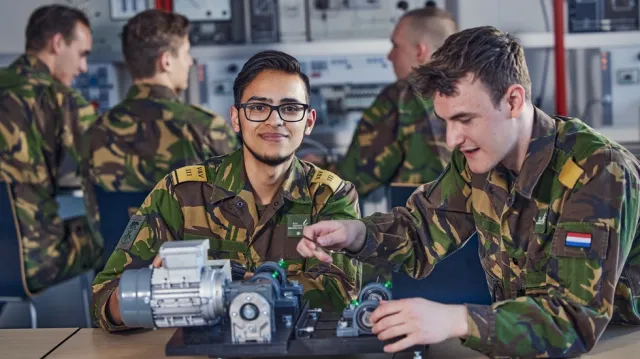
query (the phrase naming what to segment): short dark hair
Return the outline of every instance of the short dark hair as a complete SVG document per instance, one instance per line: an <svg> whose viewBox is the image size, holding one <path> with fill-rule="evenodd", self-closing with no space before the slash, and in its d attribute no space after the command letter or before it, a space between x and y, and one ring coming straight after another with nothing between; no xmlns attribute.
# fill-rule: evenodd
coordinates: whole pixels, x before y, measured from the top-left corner
<svg viewBox="0 0 640 359"><path fill-rule="evenodd" d="M48 5L37 8L29 17L25 33L26 41L26 50L31 51L40 51L44 49L47 43L52 37L58 33L62 35L66 43L69 44L75 39L75 35L74 31L78 22L90 28L90 23L85 13L78 9L62 5Z"/></svg>
<svg viewBox="0 0 640 359"><path fill-rule="evenodd" d="M440 47L449 36L457 31L457 25L454 18L450 13L443 9L438 8L434 6L429 6L422 8L417 8L407 12L402 17L402 19L407 19L414 32L419 36L425 36L434 50Z"/></svg>
<svg viewBox="0 0 640 359"><path fill-rule="evenodd" d="M445 96L452 96L457 93L456 86L457 82L469 73L473 75L474 81L478 79L488 88L494 106L497 107L509 86L518 84L525 88L526 100L531 101L531 82L524 54L524 50L515 37L490 26L483 26L464 30L450 36L434 54L428 63L417 68L410 80L416 91L424 97L429 98L437 92Z"/></svg>
<svg viewBox="0 0 640 359"><path fill-rule="evenodd" d="M131 75L135 79L149 78L155 75L156 70L154 65L157 59L163 52L170 51L175 55L188 34L190 25L189 21L185 16L156 9L151 9L142 12L131 18L123 28L122 39L122 49L126 63Z"/></svg>
<svg viewBox="0 0 640 359"><path fill-rule="evenodd" d="M236 104L240 103L244 91L253 79L261 72L265 70L276 70L291 74L297 74L303 80L307 95L307 101L310 97L310 86L308 76L301 71L301 66L297 59L290 55L283 52L272 50L268 50L257 53L246 62L234 81L233 91L234 93L234 100Z"/></svg>

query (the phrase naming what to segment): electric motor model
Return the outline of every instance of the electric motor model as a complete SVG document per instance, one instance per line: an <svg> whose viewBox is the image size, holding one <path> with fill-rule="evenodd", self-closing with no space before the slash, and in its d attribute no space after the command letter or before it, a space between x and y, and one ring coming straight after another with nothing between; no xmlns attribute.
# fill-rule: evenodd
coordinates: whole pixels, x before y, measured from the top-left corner
<svg viewBox="0 0 640 359"><path fill-rule="evenodd" d="M186 327L224 325L230 324L233 343L261 342L268 343L276 329L275 318L275 310L281 308L296 313L300 310L302 289L298 283L290 283L287 279L284 261L264 263L257 268L253 277L243 282L232 282L232 274L230 260L207 260L209 240L168 241L161 246L159 253L162 259L162 266L158 268L151 267L124 271L121 277L119 287L120 312L124 323L130 327L156 328L161 327Z"/></svg>
<svg viewBox="0 0 640 359"><path fill-rule="evenodd" d="M353 301L343 310L342 317L337 324L336 335L339 337L356 337L362 335L371 335L373 324L370 320L370 315L378 306L380 300L390 300L392 297L390 290L392 282L388 281L384 284L378 283L368 283L360 292L358 299Z"/></svg>

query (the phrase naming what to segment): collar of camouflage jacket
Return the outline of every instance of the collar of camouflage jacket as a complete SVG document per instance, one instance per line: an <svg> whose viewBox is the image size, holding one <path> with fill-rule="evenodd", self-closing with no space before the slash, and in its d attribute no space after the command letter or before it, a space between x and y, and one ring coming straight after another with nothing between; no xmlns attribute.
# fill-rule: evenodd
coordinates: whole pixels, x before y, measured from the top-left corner
<svg viewBox="0 0 640 359"><path fill-rule="evenodd" d="M554 153L556 136L556 122L544 112L534 107L534 118L531 138L523 164L515 183L515 190L529 200L542 174L551 162Z"/></svg>
<svg viewBox="0 0 640 359"><path fill-rule="evenodd" d="M47 75L51 75L51 72L48 66L35 55L27 54L23 54L13 62L10 66L16 68L18 68L20 72L29 72L33 73L38 72L46 73Z"/></svg>
<svg viewBox="0 0 640 359"><path fill-rule="evenodd" d="M247 203L254 203L253 190L247 179L244 166L243 155L243 150L241 148L224 157L223 161L217 166L217 172L215 175L212 203L236 196L242 197ZM300 160L294 156L294 161L286 173L280 190L275 196L273 201L286 200L297 203L306 204L311 203L311 197L304 167Z"/></svg>
<svg viewBox="0 0 640 359"><path fill-rule="evenodd" d="M152 84L136 84L131 86L127 94L126 99L150 99L167 100L172 101L181 102L180 97L172 90L168 87L162 85Z"/></svg>

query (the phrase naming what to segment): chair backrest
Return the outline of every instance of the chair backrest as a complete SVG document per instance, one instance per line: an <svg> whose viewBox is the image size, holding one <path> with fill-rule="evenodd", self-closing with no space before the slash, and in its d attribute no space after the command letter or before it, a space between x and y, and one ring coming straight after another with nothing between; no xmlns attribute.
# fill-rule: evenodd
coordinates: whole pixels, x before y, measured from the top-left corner
<svg viewBox="0 0 640 359"><path fill-rule="evenodd" d="M478 244L477 233L461 248L436 265L432 272L425 278L421 280L415 280L403 272L392 272L392 294L394 299L398 299L414 297L420 297L446 304L461 304L465 303L478 304L490 304L491 300L483 268L481 266L478 251ZM417 189L417 185L392 184L388 189L389 203L394 207L405 206L410 195Z"/></svg>
<svg viewBox="0 0 640 359"><path fill-rule="evenodd" d="M94 190L100 216L100 232L104 241L104 255L105 263L115 249L129 221L131 215L135 213L142 204L150 191L128 192L113 192L107 191L98 185L94 185Z"/></svg>
<svg viewBox="0 0 640 359"><path fill-rule="evenodd" d="M2 263L2 272L0 275L0 297L4 297L23 298L31 296L26 284L26 279L24 269L22 246L21 238L14 205L15 203L11 185L5 182L0 181L0 249L0 263Z"/></svg>

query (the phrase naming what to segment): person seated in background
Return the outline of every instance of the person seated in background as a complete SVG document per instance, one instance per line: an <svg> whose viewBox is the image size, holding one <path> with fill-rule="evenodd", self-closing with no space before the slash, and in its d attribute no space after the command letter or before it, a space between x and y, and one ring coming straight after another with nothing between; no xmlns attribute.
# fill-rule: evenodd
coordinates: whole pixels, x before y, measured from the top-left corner
<svg viewBox="0 0 640 359"><path fill-rule="evenodd" d="M65 158L71 158L80 176L86 175L86 168L82 166L80 158L83 137L88 127L95 119L95 110L79 93L70 87L76 75L87 71L87 57L92 49L92 38L89 20L82 11L62 5L50 5L37 8L30 16L26 29L26 51L7 68L0 70L0 180L9 185L20 244L23 264L27 290L33 294L94 268L102 266L103 245L99 238L92 236L90 225L85 216L61 219L56 197L59 193L60 169Z"/></svg>
<svg viewBox="0 0 640 359"><path fill-rule="evenodd" d="M389 214L376 214L358 221L324 221L305 228L304 234L312 240L302 240L297 248L304 256L330 262L331 258L317 248L313 240L328 248L346 248L348 256L362 261L403 271L416 278L426 277L438 263L461 247L477 231L479 238L479 253L493 300L493 305L447 305L419 298L383 302L371 315L372 329L381 341L406 336L385 347L385 351L394 352L418 344L432 344L451 338L462 338L462 344L492 357L574 357L592 350L609 323L640 325L640 161L625 148L596 132L579 119L548 115L531 103L531 83L523 48L513 36L488 26L467 29L449 37L428 64L419 68L414 76L414 87L425 97L433 97L436 113L447 123L447 142L454 150L450 163L438 180L421 186L410 198L406 207L397 207Z"/></svg>
<svg viewBox="0 0 640 359"><path fill-rule="evenodd" d="M171 171L184 166L201 162L210 157L230 153L238 148L238 142L233 130L223 117L196 106L183 103L180 97L182 92L188 88L189 69L193 64L188 36L189 20L181 15L153 9L141 12L129 20L122 30L122 48L127 67L133 79L133 84L122 102L99 117L87 134L87 157L91 183L97 184L108 191L150 191L158 181ZM100 228L97 208L90 204L88 211L95 224L95 228ZM93 196L90 190L87 194L90 203Z"/></svg>
<svg viewBox="0 0 640 359"><path fill-rule="evenodd" d="M242 148L228 155L208 159L201 164L179 168L162 179L148 196L130 223L102 272L97 275L93 287L92 313L99 326L108 331L126 329L119 312L118 279L124 270L150 266L163 242L175 240L210 239L210 259L231 259L251 272L263 262L284 259L288 264L287 270L290 279L299 281L304 289L303 299L309 300L311 306L339 311L358 295L360 282L360 265L339 254L334 254L332 266L304 259L295 250L305 225L327 219L356 219L360 217L357 192L352 184L294 156L303 139L311 133L316 120L316 111L309 107L310 93L309 78L301 71L299 62L290 55L275 51L265 51L255 55L247 61L235 80L233 89L235 103L230 110L233 129L242 136Z"/></svg>
<svg viewBox="0 0 640 359"><path fill-rule="evenodd" d="M365 196L377 189L395 182L413 184L422 184L436 179L449 161L451 153L445 142L445 124L433 114L433 100L417 96L407 80L414 68L428 62L432 55L442 44L446 38L457 31L457 26L452 16L446 11L433 6L410 10L400 18L391 36L392 48L387 57L393 66L397 81L383 89L369 108L365 110L353 136L352 141L343 160L338 163L326 164L324 160L312 154L304 157L320 166L325 166L355 185L360 197Z"/></svg>
<svg viewBox="0 0 640 359"><path fill-rule="evenodd" d="M457 26L452 16L446 11L433 6L411 10L400 18L391 36L392 48L387 57L393 66L397 81L383 89L363 115L357 126L350 145L343 160L337 163L325 165L325 161L312 154L303 158L321 166L325 166L356 186L359 196L363 199L377 189L396 183L411 184L417 185L435 180L444 169L449 161L451 152L446 144L445 133L445 123L436 117L433 112L433 99L417 96L407 79L416 67L428 62L432 55L442 44L446 38L457 31ZM386 280L391 279L391 274L387 268L371 266L364 263L364 282Z"/></svg>

